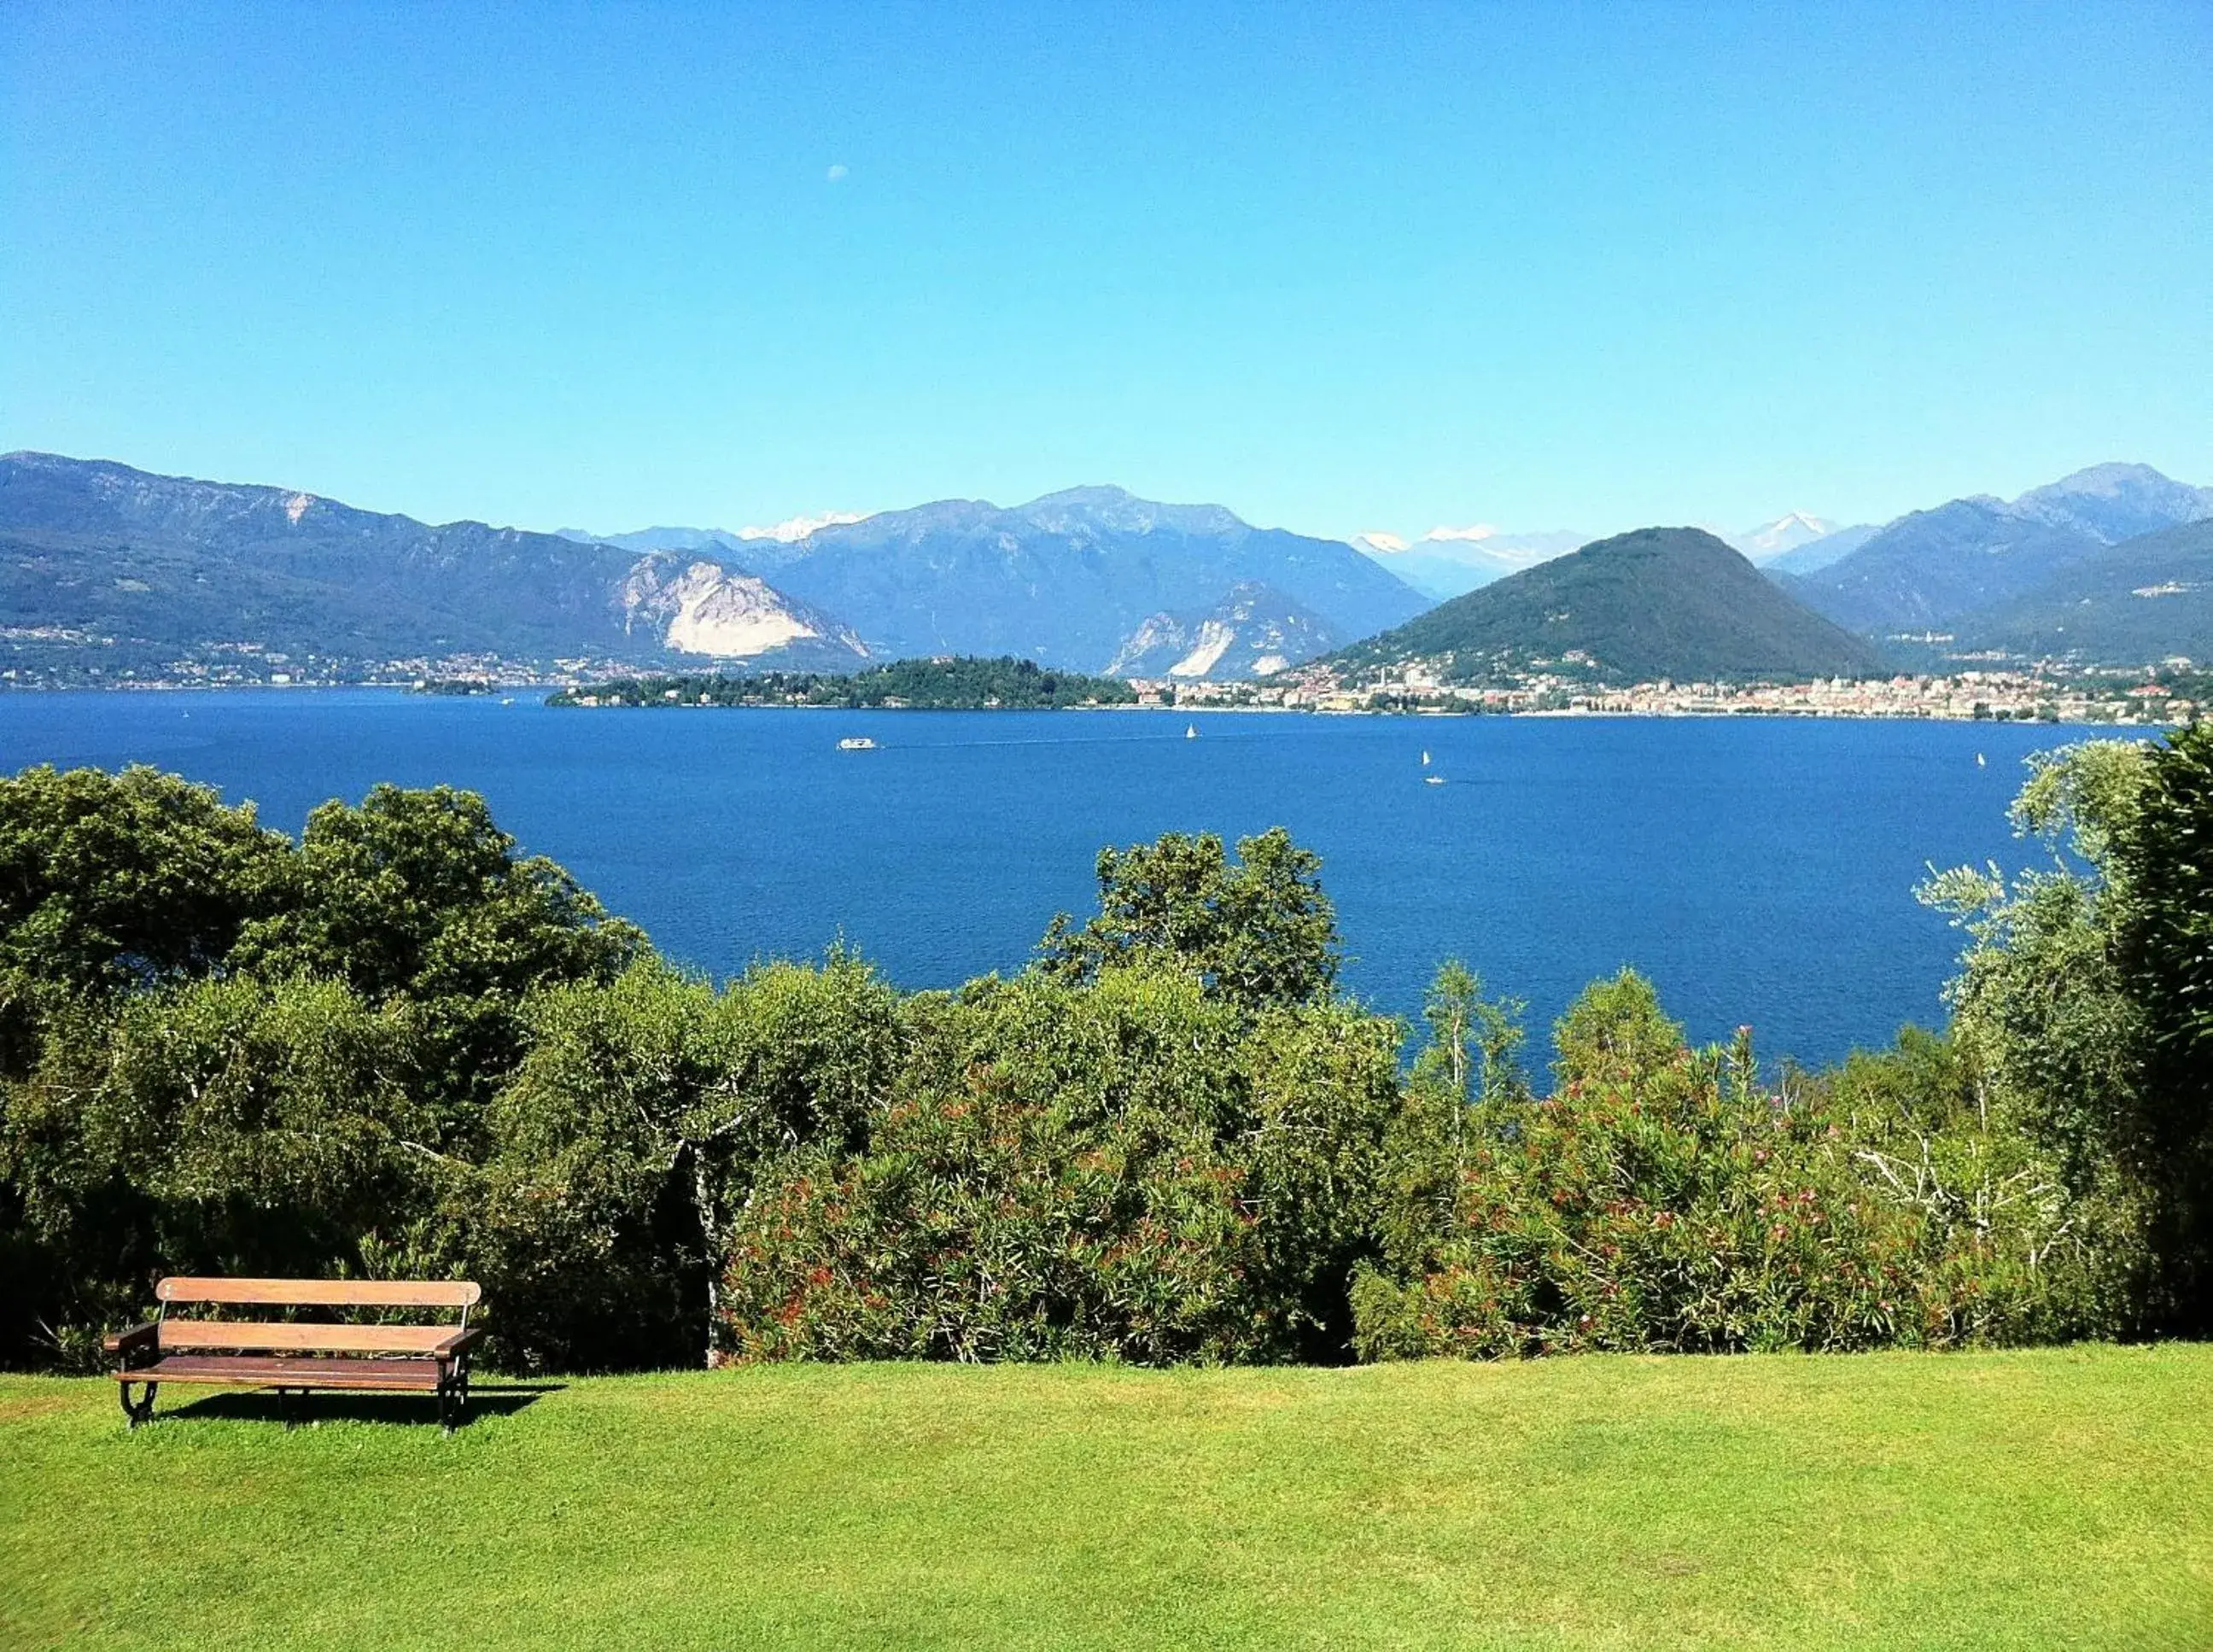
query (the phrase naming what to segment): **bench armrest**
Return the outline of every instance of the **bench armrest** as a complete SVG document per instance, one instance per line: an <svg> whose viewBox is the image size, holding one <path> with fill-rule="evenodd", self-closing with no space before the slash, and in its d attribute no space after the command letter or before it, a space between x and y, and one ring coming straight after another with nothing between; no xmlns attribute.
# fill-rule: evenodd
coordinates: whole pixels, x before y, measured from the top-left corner
<svg viewBox="0 0 2213 1652"><path fill-rule="evenodd" d="M127 1363L137 1353L157 1346L160 1327L157 1322L145 1322L104 1337L103 1346L108 1354L120 1357Z"/></svg>
<svg viewBox="0 0 2213 1652"><path fill-rule="evenodd" d="M431 1352L440 1361L452 1360L469 1351L484 1334L482 1327L471 1327L455 1332L435 1346Z"/></svg>

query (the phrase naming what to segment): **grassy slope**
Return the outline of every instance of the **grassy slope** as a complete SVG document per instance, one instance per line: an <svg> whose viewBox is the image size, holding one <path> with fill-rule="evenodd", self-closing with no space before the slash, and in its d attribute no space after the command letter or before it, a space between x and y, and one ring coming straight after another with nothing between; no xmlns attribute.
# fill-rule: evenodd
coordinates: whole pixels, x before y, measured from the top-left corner
<svg viewBox="0 0 2213 1652"><path fill-rule="evenodd" d="M2213 1346L1945 1356L1561 1359L1536 1364L1163 1374L1072 1368L816 1367L580 1381L447 1438L371 1411L286 1433L232 1398L129 1436L104 1383L0 1379L0 1644L99 1644L1234 1645L2207 1646L2213 1634Z"/></svg>

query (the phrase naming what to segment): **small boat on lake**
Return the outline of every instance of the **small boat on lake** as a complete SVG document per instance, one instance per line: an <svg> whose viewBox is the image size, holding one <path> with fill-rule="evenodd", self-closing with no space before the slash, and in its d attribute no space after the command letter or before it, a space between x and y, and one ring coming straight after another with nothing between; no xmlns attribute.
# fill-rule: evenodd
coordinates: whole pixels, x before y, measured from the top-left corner
<svg viewBox="0 0 2213 1652"><path fill-rule="evenodd" d="M838 741L838 749L842 751L876 750L876 742L870 737L846 737Z"/></svg>
<svg viewBox="0 0 2213 1652"><path fill-rule="evenodd" d="M1198 732L1196 728L1195 724L1187 724L1185 737L1188 740L1196 740L1198 736Z"/></svg>

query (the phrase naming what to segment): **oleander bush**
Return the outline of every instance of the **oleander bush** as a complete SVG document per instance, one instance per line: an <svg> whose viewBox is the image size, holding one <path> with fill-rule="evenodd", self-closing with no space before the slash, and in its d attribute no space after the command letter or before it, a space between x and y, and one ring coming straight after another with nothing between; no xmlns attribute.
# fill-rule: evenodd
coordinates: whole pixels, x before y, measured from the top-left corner
<svg viewBox="0 0 2213 1652"><path fill-rule="evenodd" d="M1381 1146L1397 1102L1397 1024L1332 1001L1250 1012L1207 993L1190 973L1110 967L1080 986L1033 975L910 1001L908 1059L872 1114L857 1151L823 1144L793 1155L761 1183L735 1228L724 1295L728 1345L738 1358L941 1357L969 1360L1103 1357L1146 1363L1324 1358L1343 1349L1350 1267L1369 1245Z"/></svg>
<svg viewBox="0 0 2213 1652"><path fill-rule="evenodd" d="M1691 1049L1642 978L1626 973L1588 989L1560 1021L1552 1094L1539 1097L1511 1085L1467 1096L1420 1074L1399 1128L1399 1162L1381 1264L1363 1270L1355 1287L1356 1350L1365 1357L1505 1356L1598 1350L1702 1352L1990 1345L2114 1331L2102 1249L2089 1241L2051 1164L2016 1134L1980 1129L1966 1104L1962 1065L1948 1045L1911 1034L1894 1057L1860 1057L1828 1079L1763 1085L1745 1033L1732 1048ZM1893 1107L1871 1105L1884 1087L1901 1090Z"/></svg>

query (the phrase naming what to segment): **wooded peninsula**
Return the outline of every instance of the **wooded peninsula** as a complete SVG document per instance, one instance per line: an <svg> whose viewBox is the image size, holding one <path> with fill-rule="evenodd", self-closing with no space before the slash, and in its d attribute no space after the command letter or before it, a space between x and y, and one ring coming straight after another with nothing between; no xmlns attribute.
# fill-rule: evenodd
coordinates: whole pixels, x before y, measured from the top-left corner
<svg viewBox="0 0 2213 1652"><path fill-rule="evenodd" d="M771 672L747 676L706 674L640 676L564 689L548 698L549 706L584 708L688 706L751 707L820 706L855 709L1026 710L1135 704L1138 696L1128 683L1113 679L1046 669L1027 659L960 657L904 660L850 675L815 673Z"/></svg>

